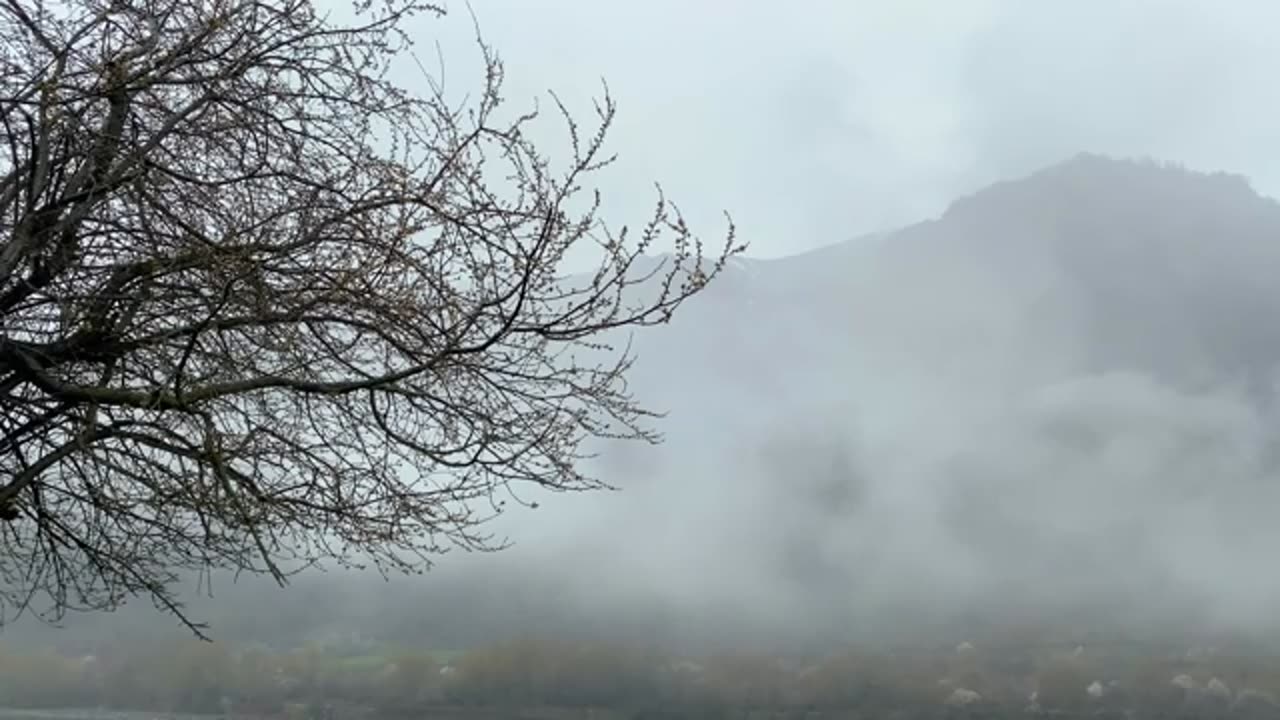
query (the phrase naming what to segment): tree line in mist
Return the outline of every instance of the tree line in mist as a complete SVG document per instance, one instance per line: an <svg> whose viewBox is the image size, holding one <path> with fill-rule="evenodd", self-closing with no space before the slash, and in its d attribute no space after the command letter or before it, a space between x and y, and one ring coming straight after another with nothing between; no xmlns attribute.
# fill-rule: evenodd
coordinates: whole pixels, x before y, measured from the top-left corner
<svg viewBox="0 0 1280 720"><path fill-rule="evenodd" d="M33 708L97 707L127 710L229 714L244 717L417 717L542 709L554 717L647 717L659 712L668 717L845 717L849 714L899 711L1007 713L1012 715L1153 716L1273 717L1280 709L1280 657L1234 651L1154 652L1127 647L986 646L964 643L954 648L931 650L848 649L822 656L800 657L741 652L682 657L637 644L541 639L527 637L460 652L408 647L361 647L336 643L276 651L260 646L196 642L122 644L93 656L7 647L0 652L0 694L6 705Z"/></svg>

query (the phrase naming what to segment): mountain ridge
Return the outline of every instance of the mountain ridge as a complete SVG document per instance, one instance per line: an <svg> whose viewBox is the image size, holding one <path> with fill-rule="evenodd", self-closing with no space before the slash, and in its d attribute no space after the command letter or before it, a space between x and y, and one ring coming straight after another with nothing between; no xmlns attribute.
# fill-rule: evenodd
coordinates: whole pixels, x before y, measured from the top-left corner
<svg viewBox="0 0 1280 720"><path fill-rule="evenodd" d="M1137 340L1167 344L1188 340L1176 350L1190 358L1207 349L1226 354L1218 359L1253 373L1268 373L1280 355L1280 334L1253 322L1247 331L1225 332L1234 324L1280 313L1280 295L1274 281L1280 274L1280 203L1255 192L1245 177L1225 172L1204 173L1175 164L1082 153L1018 179L996 183L957 199L940 216L882 233L873 233L780 258L743 260L763 302L796 294L827 306L852 305L851 313L887 304L948 313L948 292L931 301L911 288L932 287L957 293L993 295L1002 284L1010 302L1026 306L1040 303L1048 314L1029 322L1074 324L1117 352L1091 352L1086 365L1168 364L1170 352L1166 346L1146 353ZM743 295L742 279L728 278L724 292L713 284L704 301L709 305ZM1248 358L1261 353L1271 359L1262 368ZM875 287L868 297L849 286ZM1195 374L1189 366L1168 371L1181 375ZM897 278L887 290L881 281L887 276ZM929 271L945 263L949 273Z"/></svg>
<svg viewBox="0 0 1280 720"><path fill-rule="evenodd" d="M895 236L921 226L926 226L952 218L969 210L974 205L1003 200L1010 195L1016 195L1030 187L1044 189L1056 184L1088 184L1106 176L1143 180L1147 186L1158 185L1161 179L1179 182L1186 188L1223 194L1234 193L1238 199L1261 202L1280 212L1280 201L1258 192L1246 175L1221 170L1213 171L1198 170L1181 163L1145 157L1120 157L1082 151L1063 160L1013 178L989 183L975 190L957 195L936 217L924 218L895 228L864 232L847 239L834 241L794 253L765 258L746 256L739 261L760 267L775 265L866 246L891 239Z"/></svg>
<svg viewBox="0 0 1280 720"><path fill-rule="evenodd" d="M1087 154L962 198L937 217L879 236L754 263L752 278L712 285L665 329L637 338L634 385L639 399L669 413L662 426L669 440L637 476L626 463L602 466L628 490L629 513L657 512L674 486L693 509L676 511L674 527L701 528L699 513L718 508L716 537L750 556L725 584L822 617L878 617L877 612L938 613L926 584L945 587L958 608L1050 615L1079 607L1130 619L1180 617L1206 622L1257 622L1264 603L1280 599L1280 583L1261 589L1244 552L1222 539L1252 528L1247 547L1280 539L1255 513L1280 502L1280 487L1266 479L1280 467L1280 417L1274 403L1280 360L1280 207L1239 176ZM1090 567L1090 583L1054 575L1055 566ZM858 488L847 504L829 502L835 488ZM839 607L850 593L864 593L855 611ZM821 611L796 598L835 598ZM1165 588L1147 606L1143 588ZM723 543L700 557L722 558ZM1212 489L1222 496L1190 503Z"/></svg>

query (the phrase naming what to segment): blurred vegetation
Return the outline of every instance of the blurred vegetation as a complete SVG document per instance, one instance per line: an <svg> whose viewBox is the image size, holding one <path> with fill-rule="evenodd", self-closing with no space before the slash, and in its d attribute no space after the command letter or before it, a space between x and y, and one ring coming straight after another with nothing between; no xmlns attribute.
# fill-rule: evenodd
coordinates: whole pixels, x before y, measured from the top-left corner
<svg viewBox="0 0 1280 720"><path fill-rule="evenodd" d="M907 707L940 707L972 690L985 713L1049 713L1059 717L1096 716L1108 708L1137 707L1144 717L1176 716L1194 694L1172 681L1184 675L1199 688L1215 683L1259 697L1280 697L1280 658L1215 652L1201 655L1110 653L1081 648L1015 652L968 647L928 652L850 650L823 658L785 658L743 653L726 653L696 658L667 656L654 650L614 644L526 638L461 652L398 647L343 649L314 645L286 650L190 642L121 645L78 657L32 648L0 647L0 706L36 708L99 707L137 711L211 713L308 720L362 717L431 717L446 707L466 717L485 717L484 709L560 709L547 717L814 717L883 716ZM1200 693L1202 704L1217 697ZM1088 692L1095 683L1106 692Z"/></svg>

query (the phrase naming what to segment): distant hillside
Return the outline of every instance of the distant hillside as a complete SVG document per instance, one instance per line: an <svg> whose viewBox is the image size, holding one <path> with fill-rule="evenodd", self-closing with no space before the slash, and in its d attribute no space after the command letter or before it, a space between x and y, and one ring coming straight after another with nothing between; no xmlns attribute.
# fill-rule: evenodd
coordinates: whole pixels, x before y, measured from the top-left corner
<svg viewBox="0 0 1280 720"><path fill-rule="evenodd" d="M641 338L653 365L662 365L692 342L710 353L705 360L733 364L723 354L735 355L751 382L765 387L782 368L799 370L835 359L823 349L857 347L911 366L921 353L951 352L960 363L971 349L988 362L993 343L1023 344L1030 336L1050 343L1038 356L1003 358L999 370L1040 382L1048 376L1114 370L1149 372L1180 385L1235 379L1268 396L1280 350L1280 204L1256 194L1240 175L1200 173L1169 165L1083 154L1022 179L997 184L955 201L941 217L874 238L864 238L776 261L746 261L707 294L667 335ZM970 367L980 374L993 368Z"/></svg>
<svg viewBox="0 0 1280 720"><path fill-rule="evenodd" d="M1273 395L1280 354L1280 204L1259 195L1240 176L1083 154L1019 180L999 183L958 200L937 219L784 259L744 262L665 330L638 337L637 390L672 412L663 425L671 439L653 473L681 486L661 486L618 466L634 491L625 513L662 515L681 537L669 543L691 569L710 562L725 583L762 598L779 625L794 615L831 617L838 626L891 611L952 617L963 612L935 612L939 593L960 608L976 605L1029 616L1194 617L1227 625L1254 622L1280 589L1251 569L1280 538L1270 512L1280 501ZM1059 567L1078 567L1085 577L1060 576ZM618 527L612 516L592 528ZM1150 606L1133 604L1154 593Z"/></svg>

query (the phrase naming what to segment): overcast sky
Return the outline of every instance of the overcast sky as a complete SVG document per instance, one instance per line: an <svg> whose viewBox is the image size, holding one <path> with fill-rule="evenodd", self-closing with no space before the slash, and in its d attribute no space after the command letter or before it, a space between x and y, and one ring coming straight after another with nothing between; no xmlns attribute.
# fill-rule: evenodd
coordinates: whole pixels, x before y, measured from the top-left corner
<svg viewBox="0 0 1280 720"><path fill-rule="evenodd" d="M951 199L997 180L1015 177L1082 151L1173 160L1201 170L1227 170L1248 175L1266 194L1279 195L1280 109L1275 73L1280 47L1270 42L1280 22L1280 2L1241 0L1219 4L1188 0L1076 0L1050 3L1021 0L835 0L786 3L762 0L471 0L483 32L508 63L507 99L522 104L552 88L584 119L604 77L621 107L612 146L622 157L604 182L609 220L635 223L652 207L651 182L660 180L704 236L717 234L720 210L730 210L758 257L774 257L927 218L943 210ZM449 0L450 17L414 21L427 60L432 40L441 41L448 81L456 90L470 81L472 27L465 2Z"/></svg>

